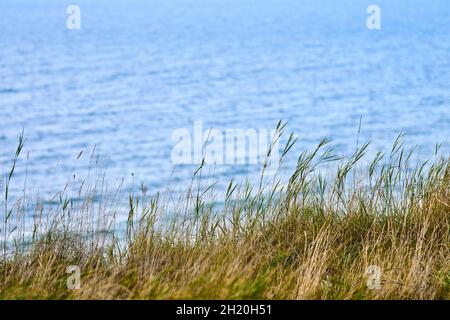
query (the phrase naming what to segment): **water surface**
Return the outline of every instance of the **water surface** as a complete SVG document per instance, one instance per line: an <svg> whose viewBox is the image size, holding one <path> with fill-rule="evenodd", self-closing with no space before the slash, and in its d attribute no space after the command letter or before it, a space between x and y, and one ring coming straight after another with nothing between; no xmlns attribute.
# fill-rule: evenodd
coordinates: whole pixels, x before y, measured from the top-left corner
<svg viewBox="0 0 450 320"><path fill-rule="evenodd" d="M170 180L177 186L187 185L195 166L173 166L171 133L178 128L192 129L195 120L202 120L205 127L272 129L281 118L289 122L288 128L302 138L293 153L315 146L324 135L332 139L337 152L347 155L355 149L359 118L363 119L360 141L373 141L374 147L387 146L401 131L408 134L408 144L419 144L422 158L431 155L435 142L443 142L443 151L449 151L450 116L450 4L447 0L421 1L377 1L382 10L382 30L370 31L366 27L368 1L222 1L218 0L110 1L75 1L81 7L82 21L81 30L67 30L66 25L66 5L60 1L3 0L0 4L0 158L3 173L7 172L20 129L25 128L26 144L23 157L17 168L13 190L18 195L27 176L27 188L45 196L58 191L76 175L87 176L92 148L103 157L101 168L106 168L109 180L125 178L125 192L143 180L151 193L162 190ZM225 166L217 169L216 177L225 184L233 176L240 178L254 175L258 170L253 166Z"/></svg>

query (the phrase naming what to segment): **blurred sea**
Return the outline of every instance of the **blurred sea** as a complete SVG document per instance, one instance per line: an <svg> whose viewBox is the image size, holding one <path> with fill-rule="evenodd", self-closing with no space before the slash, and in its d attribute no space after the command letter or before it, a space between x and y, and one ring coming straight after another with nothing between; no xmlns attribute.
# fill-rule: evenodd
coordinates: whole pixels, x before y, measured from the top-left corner
<svg viewBox="0 0 450 320"><path fill-rule="evenodd" d="M338 153L349 155L355 149L359 122L362 116L361 142L372 141L374 148L390 146L400 132L406 132L408 145L418 145L420 157L429 158L437 142L443 143L442 150L449 153L450 119L450 4L449 0L417 1L376 1L382 11L382 30L370 31L366 26L368 1L352 0L270 0L226 0L95 1L75 0L81 9L81 30L66 29L67 4L54 0L1 0L0 5L0 152L1 173L5 174L10 166L19 131L25 128L26 142L24 152L17 166L12 195L19 195L26 181L27 189L46 197L60 190L77 175L81 177L89 175L90 155L94 147L110 180L124 178L124 192L129 191L143 180L150 194L163 189L170 182L180 188L189 182L196 165L173 166L171 133L178 128L192 129L195 120L202 120L205 128L273 129L280 119L288 121L287 130L301 137L286 165L294 165L297 152L314 147L324 137L330 137ZM225 185L233 176L239 179L257 174L260 167L229 165L216 168L216 178Z"/></svg>

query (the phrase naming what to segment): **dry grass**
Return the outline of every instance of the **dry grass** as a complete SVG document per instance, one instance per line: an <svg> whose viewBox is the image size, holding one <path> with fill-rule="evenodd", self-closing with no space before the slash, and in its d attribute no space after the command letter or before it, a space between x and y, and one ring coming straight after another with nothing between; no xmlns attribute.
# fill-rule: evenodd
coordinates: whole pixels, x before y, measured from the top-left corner
<svg viewBox="0 0 450 320"><path fill-rule="evenodd" d="M358 149L350 159L335 159L325 140L315 150L299 156L297 168L286 185L262 177L260 187L253 188L248 184L237 185L230 183L223 206L214 205L213 189L201 186L201 167L195 174L192 185L177 206L170 207L162 196L151 199L130 197L126 230L122 237L118 237L116 217L120 216L111 200L110 208L104 201L101 205L94 201L100 194L93 186L82 204L78 204L61 195L59 205L47 211L36 205L34 225L26 226L18 203L8 205L8 195L4 196L3 239L3 253L0 263L0 298L7 299L450 299L449 231L450 227L450 169L448 157L436 157L433 163L411 164L413 152L406 152L399 138L386 154L379 153L371 162L365 162L366 145ZM77 290L68 290L66 268L72 264L81 268L81 287ZM381 285L379 289L367 288L367 270L372 264L381 268ZM319 174L321 166L332 161L334 170L325 176ZM295 140L290 138L283 155Z"/></svg>

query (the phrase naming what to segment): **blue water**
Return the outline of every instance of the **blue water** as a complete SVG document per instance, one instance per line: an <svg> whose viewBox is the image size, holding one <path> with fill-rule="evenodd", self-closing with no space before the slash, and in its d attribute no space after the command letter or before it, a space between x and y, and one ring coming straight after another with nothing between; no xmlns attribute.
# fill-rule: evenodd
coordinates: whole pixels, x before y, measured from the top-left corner
<svg viewBox="0 0 450 320"><path fill-rule="evenodd" d="M204 127L272 129L281 118L289 122L288 129L302 138L293 153L313 147L325 136L332 139L338 153L348 154L355 149L359 121L362 116L361 141L372 141L374 148L390 145L400 132L407 132L407 144L420 145L420 157L430 156L436 142L443 142L443 151L448 153L450 130L450 6L449 0L417 1L375 1L382 9L382 30L370 31L366 26L368 1L305 0L265 1L184 0L138 1L72 1L81 7L81 30L66 29L66 3L59 1L1 0L0 6L0 161L3 174L8 171L19 131L25 128L26 144L15 174L14 193L18 195L27 176L26 188L45 196L57 192L76 175L82 177L88 176L90 155L94 147L101 160L100 169L105 169L109 180L124 178L124 191L143 180L152 194L170 183L181 186L188 182L196 166L174 166L170 156L174 143L171 139L172 131L181 128L192 129L195 120L203 120ZM225 182L234 175L242 179L258 171L252 166L231 165L217 168L216 177Z"/></svg>

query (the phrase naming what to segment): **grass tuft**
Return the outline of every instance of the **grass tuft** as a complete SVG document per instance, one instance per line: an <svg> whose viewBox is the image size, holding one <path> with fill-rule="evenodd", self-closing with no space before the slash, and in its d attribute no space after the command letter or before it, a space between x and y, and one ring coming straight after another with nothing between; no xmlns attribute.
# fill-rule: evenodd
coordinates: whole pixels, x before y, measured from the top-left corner
<svg viewBox="0 0 450 320"><path fill-rule="evenodd" d="M413 152L403 146L403 135L399 137L388 152L380 151L371 159L367 159L368 144L362 144L348 160L336 157L326 138L313 151L301 153L286 185L275 179L269 185L263 177L255 187L247 183L239 184L232 180L223 195L224 205L214 205L215 194L212 186L202 186L201 174L204 163L195 171L192 185L182 199L171 205L167 203L170 195L147 198L144 191L141 196L129 195L127 210L116 205L116 198L103 194L103 188L83 184L84 196L81 204L62 192L57 205L50 208L35 204L32 224L26 222L18 200L11 206L8 192L23 145L22 133L2 198L4 211L1 246L3 253L0 262L0 299L450 299L450 169L448 157L436 155L433 161L412 163ZM68 289L67 283L72 274L66 272L68 266L79 266L81 273L80 289ZM282 160L297 140L291 135L282 154ZM374 265L381 271L379 279L368 273ZM125 217L126 228L120 233L120 222L117 217ZM379 280L379 288L369 285Z"/></svg>

